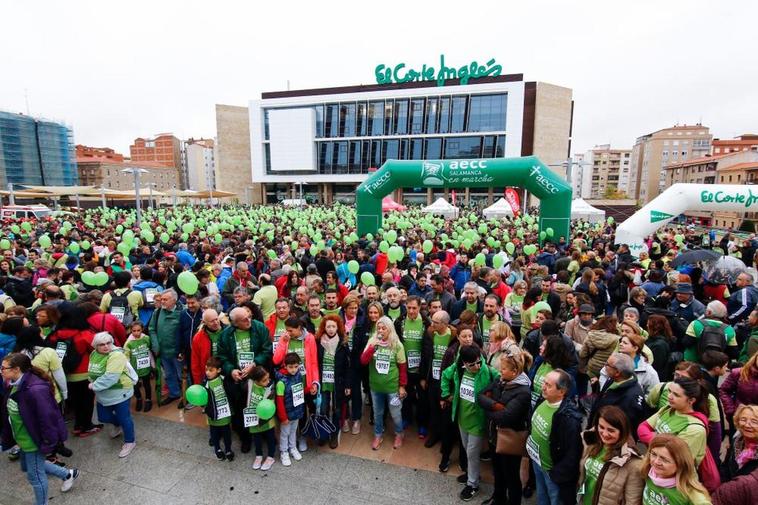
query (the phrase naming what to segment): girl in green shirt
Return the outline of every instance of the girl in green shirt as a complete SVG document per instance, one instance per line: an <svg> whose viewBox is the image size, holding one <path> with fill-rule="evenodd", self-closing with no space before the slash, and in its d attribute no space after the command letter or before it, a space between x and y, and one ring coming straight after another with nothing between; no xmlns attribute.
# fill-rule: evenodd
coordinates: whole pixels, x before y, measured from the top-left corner
<svg viewBox="0 0 758 505"><path fill-rule="evenodd" d="M267 472L275 462L275 453L276 445L274 416L267 419L260 419L257 408L262 400L272 398L271 382L269 374L263 366L255 366L250 374L247 408L243 412L243 418L244 426L248 428L254 441L256 455L253 465L254 470L260 469ZM262 443L265 438L267 448L267 456L264 461L263 457Z"/></svg>
<svg viewBox="0 0 758 505"><path fill-rule="evenodd" d="M684 440L672 434L659 434L651 441L642 465L642 473L646 478L642 496L642 505L710 505L711 501L706 490L700 482L696 473L695 464L688 446Z"/></svg>

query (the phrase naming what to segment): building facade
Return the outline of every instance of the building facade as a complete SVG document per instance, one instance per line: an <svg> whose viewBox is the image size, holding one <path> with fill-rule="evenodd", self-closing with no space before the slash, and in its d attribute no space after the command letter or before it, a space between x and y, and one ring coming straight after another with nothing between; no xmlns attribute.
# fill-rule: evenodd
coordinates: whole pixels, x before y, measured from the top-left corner
<svg viewBox="0 0 758 505"><path fill-rule="evenodd" d="M89 159L104 159L116 162L124 162L124 156L110 148L100 148L81 145L76 145L76 156L77 162L81 161L85 161Z"/></svg>
<svg viewBox="0 0 758 505"><path fill-rule="evenodd" d="M609 198L615 198L618 192L626 192L628 187L631 156L631 149L612 149L609 144L595 146L592 150L588 151L583 158L583 193L589 193L584 198L600 199Z"/></svg>
<svg viewBox="0 0 758 505"><path fill-rule="evenodd" d="M10 183L22 185L53 185L62 186L75 185L77 181L77 172L72 129L63 124L24 115L0 111L0 184L4 188Z"/></svg>
<svg viewBox="0 0 758 505"><path fill-rule="evenodd" d="M660 130L637 138L631 154L630 174L627 195L645 204L654 198L666 188L666 172L665 167L670 164L682 162L695 158L700 158L710 153L712 137L708 128L700 124L694 125L678 125Z"/></svg>
<svg viewBox="0 0 758 505"><path fill-rule="evenodd" d="M163 166L172 167L176 170L179 183L181 189L186 189L183 178L181 177L182 169L181 142L177 137L170 133L163 133L151 138L136 138L130 148L130 160L137 163L144 162L156 163Z"/></svg>
<svg viewBox="0 0 758 505"><path fill-rule="evenodd" d="M124 173L123 170L128 168L141 169L147 171L140 174L140 182L143 189L151 185L154 190L161 191L166 191L180 187L178 173L171 167L151 162L134 162L127 160L120 162L104 158L83 158L77 161L79 181L79 185L86 186L94 186L123 191L134 191L134 175L130 173Z"/></svg>
<svg viewBox="0 0 758 505"><path fill-rule="evenodd" d="M198 191L204 191L210 189L216 189L215 160L215 149L213 139L196 139L190 138L182 143L182 175L186 189Z"/></svg>
<svg viewBox="0 0 758 505"><path fill-rule="evenodd" d="M712 142L712 154L716 155L721 154L726 154L734 152L749 151L758 151L758 134L745 134L733 139L714 139Z"/></svg>
<svg viewBox="0 0 758 505"><path fill-rule="evenodd" d="M570 151L571 126L573 106L571 89L544 83L524 82L521 74L471 79L464 85L448 82L443 87L434 82L412 82L263 93L260 100L252 100L249 105L249 144L252 176L250 182L264 185L266 203L299 196L301 190L307 200L329 203L334 201L353 202L356 187L388 159L450 159L535 156L564 176L564 163ZM227 168L222 152L225 141L221 131L235 131L221 116L230 112L217 106L218 146L218 180L224 179ZM424 203L449 192L440 188L437 195L424 188L402 188L393 197L408 202ZM503 193L504 187L487 190L459 190L459 201L487 200ZM241 193L245 182L229 190ZM244 128L238 125L234 137Z"/></svg>
<svg viewBox="0 0 758 505"><path fill-rule="evenodd" d="M252 173L250 139L249 108L231 105L216 104L216 112L217 134L215 141L215 162L216 188L223 191L237 193L239 201L245 204L254 205L265 203L265 196L264 185L252 181Z"/></svg>

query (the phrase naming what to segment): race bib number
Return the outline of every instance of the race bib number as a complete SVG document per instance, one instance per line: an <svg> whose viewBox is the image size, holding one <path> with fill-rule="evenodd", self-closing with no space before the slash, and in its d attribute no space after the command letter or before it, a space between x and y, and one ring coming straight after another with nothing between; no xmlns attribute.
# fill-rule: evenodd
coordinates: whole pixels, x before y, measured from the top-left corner
<svg viewBox="0 0 758 505"><path fill-rule="evenodd" d="M419 351L413 350L409 350L407 358L408 360L408 367L411 369L417 369L420 365L421 359L421 355Z"/></svg>
<svg viewBox="0 0 758 505"><path fill-rule="evenodd" d="M459 390L460 399L473 403L475 402L474 391L474 382L473 378L464 376L462 379Z"/></svg>
<svg viewBox="0 0 758 505"><path fill-rule="evenodd" d="M243 411L243 417L244 427L247 428L251 427L258 426L259 422L258 416L254 408L244 408Z"/></svg>
<svg viewBox="0 0 758 505"><path fill-rule="evenodd" d="M279 338L277 337L276 336L272 344L272 352L275 353L277 349L279 342Z"/></svg>
<svg viewBox="0 0 758 505"><path fill-rule="evenodd" d="M63 360L64 357L67 349L67 347L66 343L61 341L57 343L55 350L60 360Z"/></svg>
<svg viewBox="0 0 758 505"><path fill-rule="evenodd" d="M534 439L530 436L527 440L526 448L528 456L538 465L541 466L540 454L539 453L539 448L537 444Z"/></svg>
<svg viewBox="0 0 758 505"><path fill-rule="evenodd" d="M125 307L111 307L110 312L110 314L114 316L119 322L123 323L125 314Z"/></svg>
<svg viewBox="0 0 758 505"><path fill-rule="evenodd" d="M323 383L328 384L333 384L335 381L334 371L332 370L324 370L322 380L323 378Z"/></svg>
<svg viewBox="0 0 758 505"><path fill-rule="evenodd" d="M376 357L375 362L375 369L377 373L384 375L388 374L390 369L390 362L387 356L382 355Z"/></svg>
<svg viewBox="0 0 758 505"><path fill-rule="evenodd" d="M136 361L136 370L142 370L150 368L150 359L149 354L147 350L143 350L135 355Z"/></svg>
<svg viewBox="0 0 758 505"><path fill-rule="evenodd" d="M223 404L220 403L217 407L217 420L219 420L227 418L231 416L231 412L230 407L228 403L224 402Z"/></svg>
<svg viewBox="0 0 758 505"><path fill-rule="evenodd" d="M144 291L146 303L153 303L154 301L155 296L158 291L156 288L146 288Z"/></svg>
<svg viewBox="0 0 758 505"><path fill-rule="evenodd" d="M254 352L239 352L239 370L243 370L249 366L249 365L254 364Z"/></svg>
<svg viewBox="0 0 758 505"><path fill-rule="evenodd" d="M432 362L432 378L435 380L440 380L441 374L441 360L435 359Z"/></svg>
<svg viewBox="0 0 758 505"><path fill-rule="evenodd" d="M304 391L302 383L292 384L292 388L293 406L298 407L304 403Z"/></svg>

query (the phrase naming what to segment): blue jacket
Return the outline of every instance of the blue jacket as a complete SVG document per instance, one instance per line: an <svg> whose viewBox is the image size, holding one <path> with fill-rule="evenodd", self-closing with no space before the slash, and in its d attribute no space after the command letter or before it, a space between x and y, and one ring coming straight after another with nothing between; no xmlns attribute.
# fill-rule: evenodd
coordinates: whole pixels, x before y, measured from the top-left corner
<svg viewBox="0 0 758 505"><path fill-rule="evenodd" d="M292 384L303 383L303 378L302 373L298 371L294 376L276 371L276 377L278 381L283 383L285 387L284 396L283 394L287 419L291 421L300 419L304 416L305 410L305 402L296 407L295 407L293 403Z"/></svg>
<svg viewBox="0 0 758 505"><path fill-rule="evenodd" d="M417 283L414 282L408 291L408 295L413 296L418 296L424 299L431 291L431 287L427 284L423 290L418 287Z"/></svg>
<svg viewBox="0 0 758 505"><path fill-rule="evenodd" d="M542 251L536 258L538 264L542 266L547 266L551 274L554 273L554 267L556 259L555 255L546 251Z"/></svg>
<svg viewBox="0 0 758 505"><path fill-rule="evenodd" d="M0 360L4 359L5 356L12 352L15 346L16 342L16 337L14 336L3 333L0 333Z"/></svg>
<svg viewBox="0 0 758 505"><path fill-rule="evenodd" d="M194 265L197 260L193 255L183 248L176 253L177 260L181 264L186 267L190 267Z"/></svg>
<svg viewBox="0 0 758 505"><path fill-rule="evenodd" d="M758 291L754 286L750 285L738 290L732 294L727 301L727 310L729 323L734 324L747 319L750 313L755 307L758 302Z"/></svg>
<svg viewBox="0 0 758 505"><path fill-rule="evenodd" d="M356 276L349 271L347 262L343 262L336 266L336 271L340 284L345 285L349 282L351 287L353 288L357 285L357 281Z"/></svg>
<svg viewBox="0 0 758 505"><path fill-rule="evenodd" d="M222 292L228 279L232 276L233 272L231 267L224 266L222 270L217 279L216 282L219 292Z"/></svg>
<svg viewBox="0 0 758 505"><path fill-rule="evenodd" d="M202 322L202 310L197 310L193 315L186 307L181 313L180 317L179 332L178 338L179 340L177 350L185 355L185 359L189 354L193 337L197 332Z"/></svg>
<svg viewBox="0 0 758 505"><path fill-rule="evenodd" d="M454 281L454 285L456 292L462 291L466 282L468 282L471 278L471 267L467 265L461 265L460 263L456 263L450 270L450 278Z"/></svg>

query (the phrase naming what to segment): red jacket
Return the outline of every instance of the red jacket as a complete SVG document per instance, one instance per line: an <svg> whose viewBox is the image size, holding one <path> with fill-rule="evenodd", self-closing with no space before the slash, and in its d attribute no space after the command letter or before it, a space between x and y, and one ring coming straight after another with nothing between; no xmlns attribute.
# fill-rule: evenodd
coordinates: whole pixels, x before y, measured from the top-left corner
<svg viewBox="0 0 758 505"><path fill-rule="evenodd" d="M497 295L500 299L500 305L502 306L504 302L506 297L512 290L509 286L504 283L505 282L500 281L493 289L492 287L492 293Z"/></svg>
<svg viewBox="0 0 758 505"><path fill-rule="evenodd" d="M376 253L375 262L375 273L380 276L386 271L389 261L388 255L382 252Z"/></svg>
<svg viewBox="0 0 758 505"><path fill-rule="evenodd" d="M52 344L53 349L58 341L73 341L75 351L82 357L79 364L75 370L67 375L76 374L88 374L89 356L94 349L91 344L95 334L91 330L59 329L52 333L47 340Z"/></svg>
<svg viewBox="0 0 758 505"><path fill-rule="evenodd" d="M116 317L109 313L100 313L98 312L91 315L87 320L92 331L96 334L105 331L109 333L114 339L115 345L122 348L127 339L127 334L124 326Z"/></svg>
<svg viewBox="0 0 758 505"><path fill-rule="evenodd" d="M194 384L203 384L205 377L205 367L208 360L212 354L212 349L211 340L203 326L193 337L191 343L191 373Z"/></svg>
<svg viewBox="0 0 758 505"><path fill-rule="evenodd" d="M319 368L318 355L315 337L310 333L306 333L304 344L305 359L306 381L308 391L312 385L320 383L319 376ZM286 374L286 370L283 364L284 358L288 351L289 339L281 339L273 356L273 363L277 366L281 366L281 372Z"/></svg>
<svg viewBox="0 0 758 505"><path fill-rule="evenodd" d="M280 297L290 298L292 295L292 287L288 283L288 275L282 275L276 280L274 284L277 289L279 298ZM302 280L299 285L303 285Z"/></svg>
<svg viewBox="0 0 758 505"><path fill-rule="evenodd" d="M273 342L275 337L276 331L277 316L274 312L264 323L267 328L268 328L271 341Z"/></svg>

